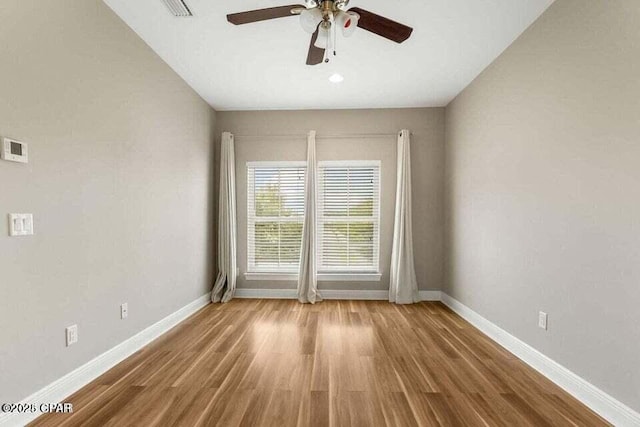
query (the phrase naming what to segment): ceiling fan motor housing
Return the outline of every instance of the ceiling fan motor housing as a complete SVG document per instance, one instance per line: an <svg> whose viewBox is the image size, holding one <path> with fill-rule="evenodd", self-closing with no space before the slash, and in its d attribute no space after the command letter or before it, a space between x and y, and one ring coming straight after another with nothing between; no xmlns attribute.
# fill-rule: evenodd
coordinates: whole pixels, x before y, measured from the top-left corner
<svg viewBox="0 0 640 427"><path fill-rule="evenodd" d="M319 7L322 9L323 13L331 13L339 11L345 11L349 3L349 0L323 0L319 3ZM318 7L318 2L315 0L306 0L307 7ZM309 3L317 5L315 6L309 6Z"/></svg>

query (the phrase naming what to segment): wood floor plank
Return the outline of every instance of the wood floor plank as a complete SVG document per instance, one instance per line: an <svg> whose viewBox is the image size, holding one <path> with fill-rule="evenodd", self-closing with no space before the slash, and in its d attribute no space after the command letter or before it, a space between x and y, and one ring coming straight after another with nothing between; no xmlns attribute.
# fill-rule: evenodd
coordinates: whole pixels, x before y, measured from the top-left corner
<svg viewBox="0 0 640 427"><path fill-rule="evenodd" d="M407 427L418 426L418 424L411 409L409 402L405 393L397 392L393 392L389 393L383 393L378 395L379 402L383 412L385 421L388 426Z"/></svg>
<svg viewBox="0 0 640 427"><path fill-rule="evenodd" d="M414 392L407 393L407 398L415 419L419 426L436 426L440 425L438 419L428 402L429 396L434 393Z"/></svg>
<svg viewBox="0 0 640 427"><path fill-rule="evenodd" d="M71 396L68 400L73 402L73 406L74 414L76 414L101 396L109 389L109 386L101 384L97 382L93 382L77 393ZM66 421L71 419L68 414L58 413L60 414L51 414L39 417L38 419L31 424L31 426L40 427L60 426Z"/></svg>
<svg viewBox="0 0 640 427"><path fill-rule="evenodd" d="M32 426L326 426L603 426L608 423L438 302L400 306L381 301L327 301L314 305L303 305L291 300L234 300L228 303L208 306L65 400L74 404L73 414L46 414L32 422Z"/></svg>
<svg viewBox="0 0 640 427"><path fill-rule="evenodd" d="M303 414L299 419L299 426L306 426L321 427L330 425L330 416L329 393L328 391L311 391L308 396L309 402L308 416Z"/></svg>
<svg viewBox="0 0 640 427"><path fill-rule="evenodd" d="M146 423L141 425L162 427L167 426L194 426L207 410L210 406L214 398L216 389L198 388L177 388L177 394L158 420L152 423Z"/></svg>

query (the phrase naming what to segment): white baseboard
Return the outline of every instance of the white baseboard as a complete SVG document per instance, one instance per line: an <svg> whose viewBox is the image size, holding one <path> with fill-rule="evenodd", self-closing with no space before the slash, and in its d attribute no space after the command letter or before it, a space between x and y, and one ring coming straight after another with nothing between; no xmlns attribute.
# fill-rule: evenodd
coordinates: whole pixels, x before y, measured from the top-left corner
<svg viewBox="0 0 640 427"><path fill-rule="evenodd" d="M443 292L441 298L442 302L467 321L492 339L563 389L604 418L616 426L623 427L640 426L640 414L601 390L524 342L515 337L455 299Z"/></svg>
<svg viewBox="0 0 640 427"><path fill-rule="evenodd" d="M389 290L326 290L320 289L320 293L323 299L330 300L377 300L384 301L389 299ZM297 299L297 293L296 289L252 289L241 288L236 289L235 298L265 299ZM440 291L419 291L420 301L440 301Z"/></svg>
<svg viewBox="0 0 640 427"><path fill-rule="evenodd" d="M211 302L209 293L199 298L102 354L26 398L20 403L27 404L55 403L62 402L66 398L160 336ZM0 427L24 426L42 414L38 412L35 413L16 414L10 413L0 413Z"/></svg>
<svg viewBox="0 0 640 427"><path fill-rule="evenodd" d="M296 289L253 289L239 288L235 290L234 298L245 299L297 299L297 293Z"/></svg>
<svg viewBox="0 0 640 427"><path fill-rule="evenodd" d="M421 301L441 301L441 296L442 292L440 291L427 290L427 291L420 290L419 292L419 296Z"/></svg>

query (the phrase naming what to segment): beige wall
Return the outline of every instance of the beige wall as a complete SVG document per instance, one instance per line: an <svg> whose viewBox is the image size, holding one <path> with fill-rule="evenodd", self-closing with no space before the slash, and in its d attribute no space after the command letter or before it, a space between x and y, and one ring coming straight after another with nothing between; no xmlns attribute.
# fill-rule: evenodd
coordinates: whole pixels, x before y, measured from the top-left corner
<svg viewBox="0 0 640 427"><path fill-rule="evenodd" d="M118 18L100 0L3 0L0 4L0 134L29 142L30 162L27 166L0 160L0 402L16 402L209 291L211 280L211 205L213 111ZM35 236L9 239L6 215L10 212L31 212L35 216ZM79 324L79 343L65 348L64 329L71 324ZM119 304L129 302L129 319L120 320Z"/></svg>
<svg viewBox="0 0 640 427"><path fill-rule="evenodd" d="M382 161L381 178L381 214L380 265L383 276L380 282L346 282L340 283L320 282L319 289L352 289L361 290L388 289L395 199L396 164L396 132L406 127L412 131L412 153L414 240L417 276L420 289L437 290L441 288L443 277L443 240L444 208L443 203L444 157L444 109L390 109L384 110L281 111L243 112L219 112L217 116L216 149L219 149L219 138L222 131L235 133L238 223L239 288L295 288L296 282L246 281L244 275L247 266L246 179L246 162L264 160L306 160L306 132L311 129L317 130L317 160L378 160ZM387 137L365 138L325 138L330 136L355 134L391 134ZM301 135L297 138L278 137L282 135Z"/></svg>
<svg viewBox="0 0 640 427"><path fill-rule="evenodd" d="M446 292L521 339L636 410L640 410L640 25L640 10L637 0L557 0L545 14L447 108L448 285ZM539 309L549 314L549 331L536 327Z"/></svg>

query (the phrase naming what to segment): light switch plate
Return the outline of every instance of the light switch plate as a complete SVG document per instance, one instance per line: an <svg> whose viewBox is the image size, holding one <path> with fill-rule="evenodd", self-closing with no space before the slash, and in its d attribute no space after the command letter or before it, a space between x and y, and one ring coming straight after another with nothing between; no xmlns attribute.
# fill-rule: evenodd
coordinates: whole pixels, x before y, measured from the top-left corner
<svg viewBox="0 0 640 427"><path fill-rule="evenodd" d="M128 303L123 303L121 306L121 319L126 319L128 316Z"/></svg>
<svg viewBox="0 0 640 427"><path fill-rule="evenodd" d="M9 235L12 237L34 235L33 214L23 214L13 213L9 215Z"/></svg>

